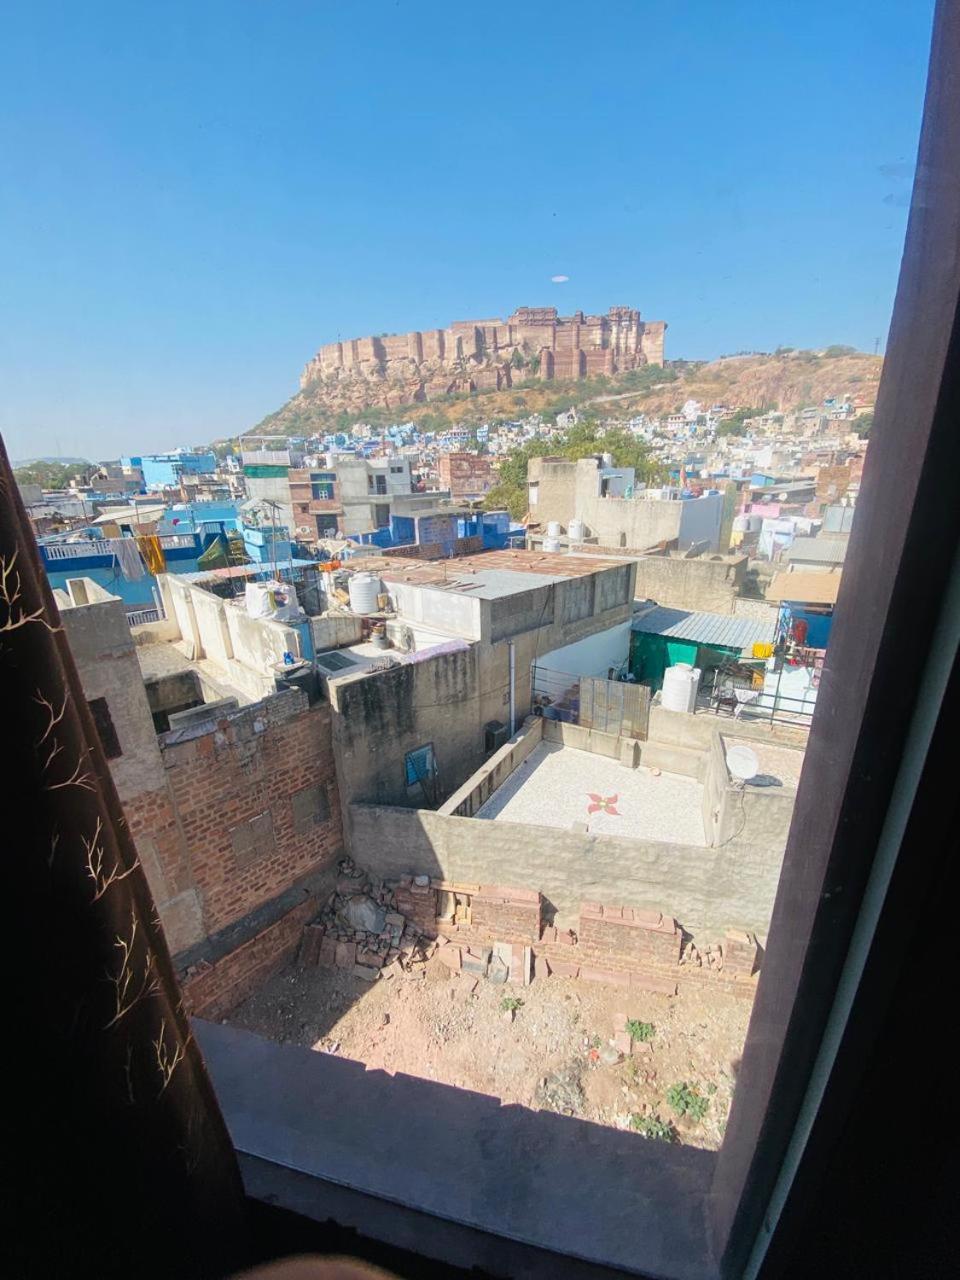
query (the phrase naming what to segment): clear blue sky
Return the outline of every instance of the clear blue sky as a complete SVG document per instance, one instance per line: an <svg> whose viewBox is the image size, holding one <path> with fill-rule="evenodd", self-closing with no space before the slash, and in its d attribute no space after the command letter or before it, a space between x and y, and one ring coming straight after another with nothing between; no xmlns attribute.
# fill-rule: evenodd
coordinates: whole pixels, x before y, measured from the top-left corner
<svg viewBox="0 0 960 1280"><path fill-rule="evenodd" d="M623 302L669 322L667 356L708 357L741 349L849 343L868 350L885 340L905 226L928 52L933 0L618 0L497 5L333 0L9 3L0 26L0 423L13 457L56 452L102 457L200 442L248 428L293 393L301 366L320 344L338 337L443 325L460 317L506 315L518 304L592 310Z"/></svg>

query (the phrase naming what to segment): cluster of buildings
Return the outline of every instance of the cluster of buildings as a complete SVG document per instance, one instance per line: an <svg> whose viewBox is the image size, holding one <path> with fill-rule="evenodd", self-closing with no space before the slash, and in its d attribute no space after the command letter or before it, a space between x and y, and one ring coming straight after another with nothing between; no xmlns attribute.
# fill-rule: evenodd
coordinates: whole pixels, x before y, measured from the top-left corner
<svg viewBox="0 0 960 1280"><path fill-rule="evenodd" d="M806 427L765 419L740 436L677 435L662 456L668 483L650 487L608 455L533 458L528 471L528 516L520 525L477 502L496 475L495 458L463 447L438 454L434 489L414 442L374 452L265 440L226 457L186 451L121 459L82 477L64 493L23 491L80 676L193 1011L219 1018L298 952L305 928L316 929L346 856L400 900L412 884L419 933L448 936L466 957L488 943L519 948L525 981L554 972L670 992L686 981L753 993L855 510L865 448L840 423L799 417ZM664 444L650 423L621 424ZM359 941L350 960L376 981L375 961L357 961ZM345 955L342 938L317 955Z"/></svg>

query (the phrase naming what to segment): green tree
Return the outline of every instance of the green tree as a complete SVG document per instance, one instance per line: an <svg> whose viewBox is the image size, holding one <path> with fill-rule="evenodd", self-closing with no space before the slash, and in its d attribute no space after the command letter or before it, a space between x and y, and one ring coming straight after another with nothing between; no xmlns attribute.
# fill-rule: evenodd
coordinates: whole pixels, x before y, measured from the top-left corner
<svg viewBox="0 0 960 1280"><path fill-rule="evenodd" d="M874 414L872 411L860 415L856 418L854 423L859 439L869 439L872 431L874 420Z"/></svg>

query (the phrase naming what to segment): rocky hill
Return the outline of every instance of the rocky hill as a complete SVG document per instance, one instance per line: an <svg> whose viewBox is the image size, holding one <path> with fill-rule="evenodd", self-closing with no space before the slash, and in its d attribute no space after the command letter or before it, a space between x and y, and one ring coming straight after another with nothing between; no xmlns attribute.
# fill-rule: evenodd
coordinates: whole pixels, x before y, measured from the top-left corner
<svg viewBox="0 0 960 1280"><path fill-rule="evenodd" d="M676 411L692 397L707 406L720 402L732 408L768 408L784 411L820 404L828 397L850 397L857 404L873 406L883 358L839 346L816 351L794 351L726 357L710 362L667 361L665 368L651 362L623 370L572 379L544 380L528 368L514 367L509 386L437 392L431 400L393 398L384 405L382 390L375 381L351 380L351 404L345 405L340 394L331 394L330 384L320 377L305 378L303 387L282 408L258 424L255 431L280 435L307 436L319 431L342 430L359 421L380 425L412 419L436 430L448 425L516 418L535 411L550 415L577 405L593 416L660 415Z"/></svg>

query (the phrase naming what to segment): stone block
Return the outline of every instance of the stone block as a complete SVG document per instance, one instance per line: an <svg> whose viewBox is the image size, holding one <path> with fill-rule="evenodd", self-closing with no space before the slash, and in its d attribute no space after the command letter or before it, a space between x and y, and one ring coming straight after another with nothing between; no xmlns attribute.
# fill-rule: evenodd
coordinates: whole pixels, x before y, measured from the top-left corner
<svg viewBox="0 0 960 1280"><path fill-rule="evenodd" d="M379 969L360 964L355 964L352 969L353 975L366 981L371 982L377 981L381 975Z"/></svg>
<svg viewBox="0 0 960 1280"><path fill-rule="evenodd" d="M337 967L342 968L353 968L356 963L356 942L337 942L335 961Z"/></svg>

